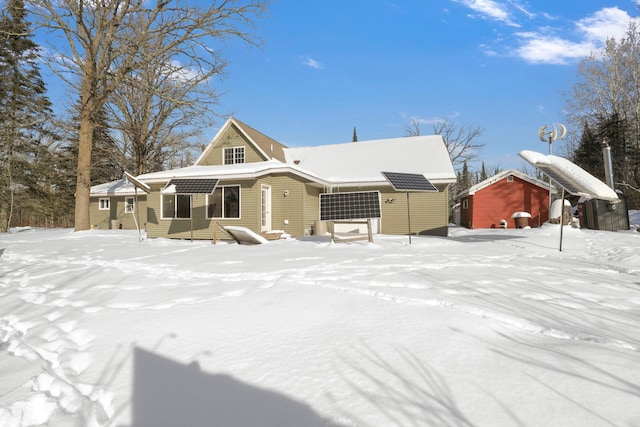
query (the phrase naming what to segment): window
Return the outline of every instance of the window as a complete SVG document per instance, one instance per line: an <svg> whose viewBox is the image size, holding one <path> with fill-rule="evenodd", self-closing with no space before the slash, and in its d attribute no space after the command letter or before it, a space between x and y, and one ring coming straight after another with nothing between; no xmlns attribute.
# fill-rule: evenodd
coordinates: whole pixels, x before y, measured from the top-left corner
<svg viewBox="0 0 640 427"><path fill-rule="evenodd" d="M509 175L507 178L507 182L513 182L514 180L514 179L513 175Z"/></svg>
<svg viewBox="0 0 640 427"><path fill-rule="evenodd" d="M213 194L207 196L207 218L240 218L240 185L234 186L224 186L216 188Z"/></svg>
<svg viewBox="0 0 640 427"><path fill-rule="evenodd" d="M233 147L229 148L224 148L223 153L223 164L230 164L245 163L245 154L244 147Z"/></svg>
<svg viewBox="0 0 640 427"><path fill-rule="evenodd" d="M468 209L468 199L464 199L462 202L462 208L464 209Z"/></svg>
<svg viewBox="0 0 640 427"><path fill-rule="evenodd" d="M132 197L126 197L125 199L125 203L124 212L127 213L133 213L134 211L134 198Z"/></svg>
<svg viewBox="0 0 640 427"><path fill-rule="evenodd" d="M99 201L99 210L109 210L110 208L110 199L108 198L100 198Z"/></svg>
<svg viewBox="0 0 640 427"><path fill-rule="evenodd" d="M165 219L176 218L183 219L187 219L191 218L191 196L189 195L178 194L176 195L166 194L162 196L162 218Z"/></svg>

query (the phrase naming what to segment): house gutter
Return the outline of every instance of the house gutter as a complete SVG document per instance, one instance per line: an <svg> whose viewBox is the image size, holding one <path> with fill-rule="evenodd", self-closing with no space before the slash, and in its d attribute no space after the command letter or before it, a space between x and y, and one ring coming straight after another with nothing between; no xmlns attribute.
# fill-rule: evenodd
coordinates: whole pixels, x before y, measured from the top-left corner
<svg viewBox="0 0 640 427"><path fill-rule="evenodd" d="M150 184L160 184L165 183L174 178L188 179L207 178L213 178L221 180L246 179L254 179L268 174L279 173L292 173L308 180L316 183L325 187L377 187L390 185L386 180L364 181L347 181L322 179L305 170L294 166L287 165L261 169L248 172L228 173L229 174L221 173L209 172L201 174L187 175L178 174L176 175L147 179L142 178L141 181ZM455 183L455 179L444 179L430 179L431 182L438 185Z"/></svg>

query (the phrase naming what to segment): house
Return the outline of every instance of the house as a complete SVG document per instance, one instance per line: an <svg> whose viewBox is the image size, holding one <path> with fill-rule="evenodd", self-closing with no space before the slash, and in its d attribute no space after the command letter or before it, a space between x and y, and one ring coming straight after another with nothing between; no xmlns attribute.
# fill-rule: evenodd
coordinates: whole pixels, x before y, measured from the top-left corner
<svg viewBox="0 0 640 427"><path fill-rule="evenodd" d="M456 178L443 138L439 136L424 136L363 141L321 146L289 148L234 118L229 118L192 166L140 175L137 179L152 188L147 197L147 237L211 239L213 235L214 221L223 226L234 225L246 227L258 233L281 230L295 237L321 232L325 225L319 222L320 193L375 191L379 193L381 215L373 223L374 233L406 234L408 213L404 195L395 191L382 175L382 171L422 174L440 191L429 193L411 193L411 233L446 236L448 231L448 187Z"/></svg>
<svg viewBox="0 0 640 427"><path fill-rule="evenodd" d="M531 216L528 224L533 227L540 225L548 220L549 210L549 183L540 180L529 176L519 171L511 169L499 173L459 193L456 199L459 200L460 218L459 224L465 227L473 229L482 228L498 228L502 220L506 221L507 227L516 228L516 223L512 216L515 212L528 212Z"/></svg>
<svg viewBox="0 0 640 427"><path fill-rule="evenodd" d="M93 186L91 187L90 196L90 223L92 228L101 229L129 229L144 228L147 221L147 196L144 192L137 190L133 185L124 179Z"/></svg>

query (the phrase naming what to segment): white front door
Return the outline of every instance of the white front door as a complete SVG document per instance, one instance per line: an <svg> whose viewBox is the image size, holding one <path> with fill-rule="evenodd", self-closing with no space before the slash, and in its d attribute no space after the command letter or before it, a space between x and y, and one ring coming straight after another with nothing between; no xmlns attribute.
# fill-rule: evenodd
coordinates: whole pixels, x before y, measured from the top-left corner
<svg viewBox="0 0 640 427"><path fill-rule="evenodd" d="M267 185L261 185L261 231L271 231L272 224L271 211L271 187Z"/></svg>

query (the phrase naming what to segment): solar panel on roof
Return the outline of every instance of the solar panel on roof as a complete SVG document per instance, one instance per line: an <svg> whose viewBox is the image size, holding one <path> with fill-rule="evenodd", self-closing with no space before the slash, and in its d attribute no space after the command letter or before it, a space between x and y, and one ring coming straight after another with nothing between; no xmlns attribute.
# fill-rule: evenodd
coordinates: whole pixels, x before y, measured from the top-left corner
<svg viewBox="0 0 640 427"><path fill-rule="evenodd" d="M202 178L196 179L188 179L171 179L165 188L172 186L175 188L173 192L179 194L212 194L218 182L218 179L206 179Z"/></svg>
<svg viewBox="0 0 640 427"><path fill-rule="evenodd" d="M368 191L370 192L326 193L320 194L320 220L325 221L348 220L376 218L381 218L380 196L380 192L376 191Z"/></svg>
<svg viewBox="0 0 640 427"><path fill-rule="evenodd" d="M573 184L560 175L553 169L545 165L535 164L536 168L537 168L543 172L562 187L569 193L573 195L580 195L584 193L584 191L582 191Z"/></svg>
<svg viewBox="0 0 640 427"><path fill-rule="evenodd" d="M423 175L419 174L415 174L391 172L381 172L385 178L393 187L397 191L415 191L436 192L439 190Z"/></svg>

